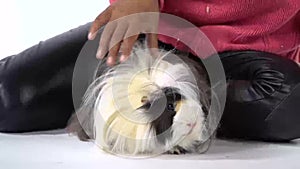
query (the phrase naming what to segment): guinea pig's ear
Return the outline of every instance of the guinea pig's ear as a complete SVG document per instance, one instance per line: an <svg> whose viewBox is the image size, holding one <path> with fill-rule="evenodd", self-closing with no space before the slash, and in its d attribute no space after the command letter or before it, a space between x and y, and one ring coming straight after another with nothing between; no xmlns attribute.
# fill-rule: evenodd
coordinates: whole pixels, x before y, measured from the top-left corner
<svg viewBox="0 0 300 169"><path fill-rule="evenodd" d="M180 93L176 93L178 92L174 93L174 101L180 101L185 99L184 95L183 95Z"/></svg>
<svg viewBox="0 0 300 169"><path fill-rule="evenodd" d="M142 106L138 108L138 110L141 109L147 109L145 110L150 109L151 105L152 104L148 101L146 102L145 102Z"/></svg>
<svg viewBox="0 0 300 169"><path fill-rule="evenodd" d="M173 102L179 101L184 99L184 96L180 93L180 89L172 87L166 87L162 89L162 90L168 98L171 98Z"/></svg>

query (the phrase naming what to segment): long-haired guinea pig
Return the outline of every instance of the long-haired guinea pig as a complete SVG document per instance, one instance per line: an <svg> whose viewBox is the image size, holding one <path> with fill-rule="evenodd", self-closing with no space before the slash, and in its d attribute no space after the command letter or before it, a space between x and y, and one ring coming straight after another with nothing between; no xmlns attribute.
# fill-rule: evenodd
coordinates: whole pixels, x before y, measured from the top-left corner
<svg viewBox="0 0 300 169"><path fill-rule="evenodd" d="M131 155L165 153L179 154L186 153L202 153L208 149L211 136L207 136L207 131L210 126L206 119L210 104L210 86L208 80L207 74L201 62L195 56L191 56L178 52L161 50L154 55L142 45L136 45L131 55L127 61L110 68L103 64L99 68L97 77L89 87L86 92L81 106L76 113L71 119L68 127L69 131L78 135L81 140L86 140L91 139L104 150L114 153Z"/></svg>

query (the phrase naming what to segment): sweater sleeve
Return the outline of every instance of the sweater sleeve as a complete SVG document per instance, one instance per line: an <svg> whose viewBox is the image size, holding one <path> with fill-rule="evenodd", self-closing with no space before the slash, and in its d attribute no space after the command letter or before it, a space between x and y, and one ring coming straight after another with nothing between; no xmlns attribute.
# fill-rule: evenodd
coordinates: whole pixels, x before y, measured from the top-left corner
<svg viewBox="0 0 300 169"><path fill-rule="evenodd" d="M164 5L164 0L158 0L159 2L159 7L160 11L163 9Z"/></svg>
<svg viewBox="0 0 300 169"><path fill-rule="evenodd" d="M114 3L116 0L109 0L110 4Z"/></svg>
<svg viewBox="0 0 300 169"><path fill-rule="evenodd" d="M158 0L159 4L159 7L160 11L163 9L164 5L164 0ZM114 2L118 0L109 0L110 4L114 3Z"/></svg>

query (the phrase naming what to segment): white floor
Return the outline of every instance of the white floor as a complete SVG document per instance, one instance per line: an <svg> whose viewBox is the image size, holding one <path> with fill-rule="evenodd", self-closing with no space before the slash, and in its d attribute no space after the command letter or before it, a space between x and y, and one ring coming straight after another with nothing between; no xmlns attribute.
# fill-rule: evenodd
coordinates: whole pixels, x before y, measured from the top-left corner
<svg viewBox="0 0 300 169"><path fill-rule="evenodd" d="M300 140L292 143L284 144L273 144L250 142L233 142L221 140L216 140L209 151L205 154L199 155L164 155L146 159L131 159L119 157L104 153L96 146L92 143L81 142L76 137L67 135L61 131L37 133L22 135L14 135L0 134L0 168L7 169L36 169L40 168L47 169L112 169L147 169L153 168L158 169L162 168L181 169L215 169L219 168L238 169L300 169Z"/></svg>
<svg viewBox="0 0 300 169"><path fill-rule="evenodd" d="M31 169L57 169L61 168L66 169L112 169L116 168L121 169L142 169L153 168L158 169L162 168L183 169L204 169L208 168L215 169L221 168L238 169L266 169L270 168L275 169L300 169L300 141L289 144L276 144L250 143L232 142L217 140L207 154L200 155L161 156L153 158L138 160L128 159L117 157L103 153L92 143L79 142L76 137L71 137L64 133L50 132L41 134L13 135L0 134L0 169L22 169L26 168ZM1 48L0 53L0 58L10 55L18 53L42 40L49 38L77 26L93 20L108 4L108 0L87 0L83 1L65 0L12 0L8 1L0 1L0 19L1 23L0 32L0 44Z"/></svg>

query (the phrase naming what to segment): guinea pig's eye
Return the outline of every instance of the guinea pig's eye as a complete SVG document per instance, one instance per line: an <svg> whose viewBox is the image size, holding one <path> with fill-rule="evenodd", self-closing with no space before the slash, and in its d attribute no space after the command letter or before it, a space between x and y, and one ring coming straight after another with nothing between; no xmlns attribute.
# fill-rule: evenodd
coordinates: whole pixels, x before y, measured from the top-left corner
<svg viewBox="0 0 300 169"><path fill-rule="evenodd" d="M174 111L175 107L174 109L174 104L169 104L168 103L167 108L169 111Z"/></svg>
<svg viewBox="0 0 300 169"><path fill-rule="evenodd" d="M141 103L146 103L148 101L148 97L147 96L143 96L141 99Z"/></svg>

